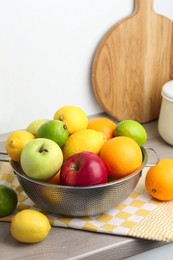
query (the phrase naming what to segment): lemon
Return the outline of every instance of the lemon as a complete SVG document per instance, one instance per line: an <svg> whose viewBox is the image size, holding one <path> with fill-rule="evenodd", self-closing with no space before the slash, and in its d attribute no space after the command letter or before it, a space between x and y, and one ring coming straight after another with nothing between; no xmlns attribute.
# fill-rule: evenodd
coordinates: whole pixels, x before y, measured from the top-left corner
<svg viewBox="0 0 173 260"><path fill-rule="evenodd" d="M117 136L126 136L131 138L137 142L139 146L141 146L145 144L147 139L147 134L145 128L138 122L134 120L124 120L119 123L118 124L115 129L114 134L115 138Z"/></svg>
<svg viewBox="0 0 173 260"><path fill-rule="evenodd" d="M5 143L5 145L6 151L9 156L13 160L19 162L20 160L20 156L22 151L24 147L27 143L35 138L35 136L29 132L24 130L22 131L16 131L10 134L7 139Z"/></svg>
<svg viewBox="0 0 173 260"><path fill-rule="evenodd" d="M37 133L37 137L40 138L45 138L53 140L55 142L61 147L64 145L68 138L69 134L69 132L67 126L62 121L58 120L48 120L50 121L46 122L43 124L41 126L38 130Z"/></svg>
<svg viewBox="0 0 173 260"><path fill-rule="evenodd" d="M49 120L47 119L37 119L39 120L35 120L30 123L27 127L26 130L31 133L35 136L37 135L37 132L41 125Z"/></svg>
<svg viewBox="0 0 173 260"><path fill-rule="evenodd" d="M76 153L84 151L88 151L92 152L98 155L103 145L107 140L105 135L104 134L104 133L94 130L90 129L85 129L74 133L71 135L69 137L62 149L63 153L64 159L65 160L69 157Z"/></svg>
<svg viewBox="0 0 173 260"><path fill-rule="evenodd" d="M73 133L87 128L88 124L88 118L84 110L76 106L68 105L70 106L64 106L57 110L54 116L54 119L60 120L66 124L68 128L69 132L69 134L71 134Z"/></svg>
<svg viewBox="0 0 173 260"><path fill-rule="evenodd" d="M38 211L30 209L26 209L17 213L12 220L10 228L11 235L18 241L26 243L36 243L41 241L45 239L51 229L51 226L49 221L47 217L42 213Z"/></svg>
<svg viewBox="0 0 173 260"><path fill-rule="evenodd" d="M0 217L4 217L9 215L13 213L13 212L16 208L18 201L17 195L15 191L11 188L1 184L0 187Z"/></svg>

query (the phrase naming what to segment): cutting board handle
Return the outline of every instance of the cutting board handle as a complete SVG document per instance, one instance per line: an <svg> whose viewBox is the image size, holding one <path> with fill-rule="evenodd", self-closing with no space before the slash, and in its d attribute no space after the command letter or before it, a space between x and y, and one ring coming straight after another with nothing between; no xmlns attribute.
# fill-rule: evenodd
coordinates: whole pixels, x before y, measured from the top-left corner
<svg viewBox="0 0 173 260"><path fill-rule="evenodd" d="M135 13L142 12L144 15L144 13L153 12L153 10L154 0L135 0L135 7L134 11Z"/></svg>
<svg viewBox="0 0 173 260"><path fill-rule="evenodd" d="M132 14L126 17L112 27L103 38L98 47L93 61L92 74L92 81L94 93L99 103L107 114L119 121L126 119L132 119L144 124L158 118L161 104L161 90L164 83L171 80L173 76L173 22L165 16L161 15L154 10L154 0L134 0L134 6Z"/></svg>

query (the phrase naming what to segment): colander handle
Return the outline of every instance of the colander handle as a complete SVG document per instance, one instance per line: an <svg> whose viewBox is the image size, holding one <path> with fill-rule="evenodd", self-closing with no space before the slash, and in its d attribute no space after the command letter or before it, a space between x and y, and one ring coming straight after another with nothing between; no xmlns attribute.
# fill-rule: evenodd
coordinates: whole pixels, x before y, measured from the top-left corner
<svg viewBox="0 0 173 260"><path fill-rule="evenodd" d="M9 158L6 152L1 152L0 150L0 162L9 162L10 159ZM2 154L2 159L1 157ZM3 158L4 157L6 158Z"/></svg>
<svg viewBox="0 0 173 260"><path fill-rule="evenodd" d="M148 163L148 161L145 166L147 167L151 167L157 165L160 160L160 159L157 153L154 148L147 147L143 147L146 149L147 151L147 149L152 151L153 152L154 152L156 158L156 162L152 163ZM1 157L1 155L6 157L7 158L2 158L0 157L0 162L9 162L10 159L9 158L7 153L5 152L1 152L0 150L0 155Z"/></svg>
<svg viewBox="0 0 173 260"><path fill-rule="evenodd" d="M157 153L154 148L146 147L145 146L146 152L148 150L152 151L155 155L156 159L156 162L150 163L147 162L145 166L148 167L156 166L160 160L160 159Z"/></svg>

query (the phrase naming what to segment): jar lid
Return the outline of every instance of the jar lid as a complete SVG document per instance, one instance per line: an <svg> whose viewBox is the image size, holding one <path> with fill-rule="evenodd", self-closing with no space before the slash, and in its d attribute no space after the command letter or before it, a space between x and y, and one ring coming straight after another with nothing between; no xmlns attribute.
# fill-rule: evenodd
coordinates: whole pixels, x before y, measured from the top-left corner
<svg viewBox="0 0 173 260"><path fill-rule="evenodd" d="M163 97L168 99L173 100L173 80L172 80L168 82L164 84L164 85L162 89L162 95Z"/></svg>

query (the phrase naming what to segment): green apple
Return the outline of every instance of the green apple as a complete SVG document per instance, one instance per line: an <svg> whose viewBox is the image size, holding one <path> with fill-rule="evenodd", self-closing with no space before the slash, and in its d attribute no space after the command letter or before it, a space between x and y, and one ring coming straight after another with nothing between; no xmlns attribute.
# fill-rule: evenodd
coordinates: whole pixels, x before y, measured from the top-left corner
<svg viewBox="0 0 173 260"><path fill-rule="evenodd" d="M41 125L50 120L46 119L37 119L39 120L35 120L30 123L27 127L26 130L31 133L35 136L36 136L37 132Z"/></svg>
<svg viewBox="0 0 173 260"><path fill-rule="evenodd" d="M49 179L55 175L58 172L62 165L63 161L63 156L61 148L53 141L49 139L43 138L36 138L31 141L25 145L22 151L20 159L20 163L23 170L25 174L29 177L33 179L40 180L45 180Z"/></svg>

